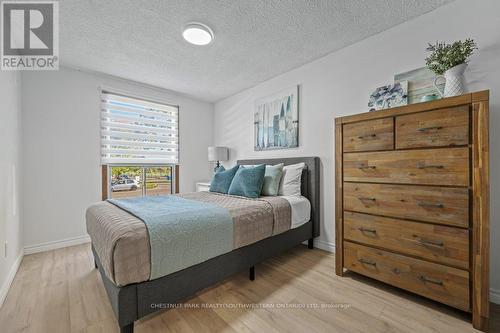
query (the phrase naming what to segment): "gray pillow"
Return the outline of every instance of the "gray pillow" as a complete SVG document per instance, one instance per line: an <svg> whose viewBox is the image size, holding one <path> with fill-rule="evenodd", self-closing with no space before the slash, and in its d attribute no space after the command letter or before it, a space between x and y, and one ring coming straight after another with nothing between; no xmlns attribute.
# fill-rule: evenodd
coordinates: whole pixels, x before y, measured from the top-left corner
<svg viewBox="0 0 500 333"><path fill-rule="evenodd" d="M264 184L263 185L261 194L267 196L276 196L278 193L280 183L282 176L284 164L282 163L273 166L269 165L266 165L264 180Z"/></svg>

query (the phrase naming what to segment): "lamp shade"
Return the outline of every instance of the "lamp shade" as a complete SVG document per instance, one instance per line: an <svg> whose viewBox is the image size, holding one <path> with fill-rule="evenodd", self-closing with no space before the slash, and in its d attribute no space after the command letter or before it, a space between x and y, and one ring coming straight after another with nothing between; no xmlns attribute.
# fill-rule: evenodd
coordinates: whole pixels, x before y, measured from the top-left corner
<svg viewBox="0 0 500 333"><path fill-rule="evenodd" d="M227 161L229 158L229 149L226 147L219 147L211 146L209 147L208 148L208 160L211 161Z"/></svg>

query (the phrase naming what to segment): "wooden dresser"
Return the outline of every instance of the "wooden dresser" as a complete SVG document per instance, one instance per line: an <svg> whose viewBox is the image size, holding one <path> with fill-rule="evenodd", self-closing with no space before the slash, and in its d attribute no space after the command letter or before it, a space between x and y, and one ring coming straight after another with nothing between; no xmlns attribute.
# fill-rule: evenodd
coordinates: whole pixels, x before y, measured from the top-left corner
<svg viewBox="0 0 500 333"><path fill-rule="evenodd" d="M471 313L473 326L486 331L489 317L489 157L488 132L489 91L483 91L434 101L410 105L386 110L335 118L336 250L336 274L342 276L345 269L373 278Z"/></svg>

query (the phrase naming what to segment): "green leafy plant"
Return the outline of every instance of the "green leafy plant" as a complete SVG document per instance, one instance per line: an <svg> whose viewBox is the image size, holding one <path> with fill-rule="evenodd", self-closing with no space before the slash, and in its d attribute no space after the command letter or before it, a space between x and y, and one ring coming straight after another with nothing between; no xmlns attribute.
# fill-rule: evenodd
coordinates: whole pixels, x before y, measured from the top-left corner
<svg viewBox="0 0 500 333"><path fill-rule="evenodd" d="M446 42L437 42L434 44L429 44L426 50L432 53L425 59L427 67L436 74L441 75L449 69L453 67L467 62L469 58L477 48L475 41L472 39L467 39L464 41L457 41L451 44L447 44Z"/></svg>

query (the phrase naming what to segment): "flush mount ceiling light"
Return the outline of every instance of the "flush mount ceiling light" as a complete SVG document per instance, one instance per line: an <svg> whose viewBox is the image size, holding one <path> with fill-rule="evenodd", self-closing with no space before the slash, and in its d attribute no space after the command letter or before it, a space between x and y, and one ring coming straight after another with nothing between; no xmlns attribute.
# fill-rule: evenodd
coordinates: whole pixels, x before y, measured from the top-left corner
<svg viewBox="0 0 500 333"><path fill-rule="evenodd" d="M196 45L206 45L210 43L214 39L214 35L212 30L207 26L201 23L194 22L186 25L184 28L182 35L185 40L190 43Z"/></svg>

